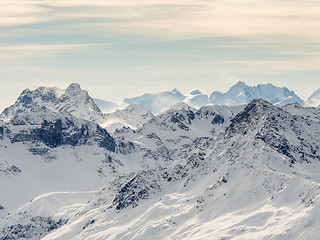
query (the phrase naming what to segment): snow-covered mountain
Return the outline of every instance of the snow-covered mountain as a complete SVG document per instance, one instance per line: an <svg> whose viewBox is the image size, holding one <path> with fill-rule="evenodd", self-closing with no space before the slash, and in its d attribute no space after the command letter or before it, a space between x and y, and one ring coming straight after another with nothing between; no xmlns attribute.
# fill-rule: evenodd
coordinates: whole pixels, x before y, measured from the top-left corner
<svg viewBox="0 0 320 240"><path fill-rule="evenodd" d="M187 146L193 145L198 139L205 138L210 138L229 124L231 119L240 111L244 108L242 106L230 108L226 106L205 106L198 110L193 108L181 101L163 113L153 118L147 122L131 136L126 135L122 135L134 142L139 142L139 143L147 146L151 149L150 154L159 155L159 151L169 159L173 160L176 154L181 154Z"/></svg>
<svg viewBox="0 0 320 240"><path fill-rule="evenodd" d="M277 106L283 106L287 104L296 102L303 106L305 102L293 92L285 87L278 87L271 84L260 84L256 86L249 86L240 81L232 86L228 91L224 93L217 91L214 92L209 96L196 89L185 95L181 93L176 89L170 91L153 94L145 94L141 96L133 98L127 98L123 101L130 104L133 103L138 103L156 115L168 109L178 102L182 101L195 108L201 108L201 107L209 104L214 105L221 105L234 106L248 104L252 99L261 98ZM312 99L314 105L317 100L317 94L315 93Z"/></svg>
<svg viewBox="0 0 320 240"><path fill-rule="evenodd" d="M29 112L33 108L37 106L44 106L49 109L53 111L58 112L69 113L73 115L87 120L94 121L99 121L103 115L101 111L94 102L92 98L89 96L87 91L81 89L79 84L73 83L64 90L61 90L57 88L52 88L40 87L34 90L27 89L23 91L19 97L13 105L5 109L0 116L4 121L8 121L16 115L25 112Z"/></svg>
<svg viewBox="0 0 320 240"><path fill-rule="evenodd" d="M101 126L105 128L111 133L112 133L117 130L121 130L123 128L129 128L135 130L141 127L142 127L142 125L153 117L153 114L149 111L145 109L142 105L138 104L130 104L125 107L126 108L121 109L117 109L116 111L103 115L105 120L101 123Z"/></svg>
<svg viewBox="0 0 320 240"><path fill-rule="evenodd" d="M19 204L25 203L40 194L52 191L63 190L75 190L80 189L85 190L89 189L93 190L101 185L103 181L102 176L105 170L109 175L113 170L108 165L113 164L113 168L120 164L113 162L113 157L117 147L114 139L109 135L107 131L95 123L76 117L70 114L58 112L54 112L44 107L36 106L37 107L31 108L29 112L21 113L15 116L8 122L0 126L0 189L2 197L0 203L5 209L1 212L6 212L10 211ZM84 173L89 176L85 178Z"/></svg>
<svg viewBox="0 0 320 240"><path fill-rule="evenodd" d="M262 99L255 99L244 105L236 106L208 105L198 108L185 104L194 97L205 95L198 91L192 91L184 101L178 101L160 114L154 115L140 105L133 104L109 114L103 115L99 126L96 122L86 120L65 109L52 108L52 102L59 100L65 92L54 89L47 89L38 94L34 90L29 100L18 99L0 125L0 239L234 239L318 239L320 235L319 227L320 200L320 109L315 107L303 107L297 103L290 103L280 108ZM86 109L88 101L77 101L79 109ZM76 97L69 93L70 99L65 102L74 102Z"/></svg>
<svg viewBox="0 0 320 240"><path fill-rule="evenodd" d="M72 116L74 115L57 112L53 112L45 107L40 107L38 106L30 109L30 112L19 114L12 118L8 123L4 125L5 131L5 135L12 143L19 142L34 145L38 147L48 147L50 148L68 145L69 146L77 146L87 144L91 145L96 142L101 147L113 152L115 151L115 144L113 138L109 135L107 131L95 123L87 121L83 119Z"/></svg>
<svg viewBox="0 0 320 240"><path fill-rule="evenodd" d="M309 97L307 102L306 104L307 106L320 107L320 89L317 90Z"/></svg>
<svg viewBox="0 0 320 240"><path fill-rule="evenodd" d="M318 107L303 107L297 103L293 103L284 106L281 108L293 115L299 116L303 118L317 122L320 122L320 108Z"/></svg>
<svg viewBox="0 0 320 240"><path fill-rule="evenodd" d="M126 103L131 104L135 103L136 104L140 104L145 108L154 114L157 114L167 109L171 106L178 102L183 101L186 97L182 94L176 89L171 90L173 91L159 92L161 93L151 94L144 94L141 96L136 97L132 98L125 98L123 101Z"/></svg>
<svg viewBox="0 0 320 240"><path fill-rule="evenodd" d="M247 85L243 82L240 81L234 85L225 93L217 92L213 92L210 97L210 103L214 105L226 105L230 106L246 104L252 100L257 98L261 98L269 102L278 106L283 106L287 104L296 102L303 105L303 100L298 97L294 92L289 90L285 87L281 88L275 86L271 84L261 84L252 87Z"/></svg>
<svg viewBox="0 0 320 240"><path fill-rule="evenodd" d="M199 108L208 104L209 100L209 99L208 95L204 94L199 90L193 90L187 95L184 101L184 102L193 107L198 108Z"/></svg>
<svg viewBox="0 0 320 240"><path fill-rule="evenodd" d="M277 239L316 239L320 233L318 227L320 221L318 217L320 200L319 149L319 123L309 122L273 106L265 101L259 100L252 102L232 120L231 125L214 140L205 140L187 154L184 161L177 162L170 168L160 168L149 171L141 171L113 181L96 193L89 202L77 210L77 215L70 215L71 221L44 239L68 238L95 239L162 239L166 238L183 239L221 239L225 238L254 239L260 238ZM305 132L298 131L302 126ZM300 138L304 138L303 144Z"/></svg>
<svg viewBox="0 0 320 240"><path fill-rule="evenodd" d="M53 193L40 196L7 216L2 226L1 235L9 239L23 236L48 239L232 239L317 239L320 235L319 227L320 191L320 144L320 124L315 117L306 118L279 108L263 100L259 99L252 101L229 120L226 126L209 138L200 138L194 144L185 146L184 153L176 156L168 166L161 165L119 176L95 192L77 192ZM210 114L207 106L193 116L194 109L185 105L178 105L166 112L157 120L160 124L153 125L168 131L172 127L173 133L179 128L184 131L191 128L195 119L213 118L218 114ZM153 118L142 127L152 126ZM225 123L220 116L216 122ZM171 114L172 118L165 118Z"/></svg>

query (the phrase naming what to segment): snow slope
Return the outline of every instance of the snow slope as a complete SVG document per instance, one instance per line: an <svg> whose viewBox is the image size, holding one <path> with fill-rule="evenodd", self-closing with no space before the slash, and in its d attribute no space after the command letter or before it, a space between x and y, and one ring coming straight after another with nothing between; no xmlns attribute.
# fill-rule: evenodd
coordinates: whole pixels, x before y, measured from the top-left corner
<svg viewBox="0 0 320 240"><path fill-rule="evenodd" d="M315 239L319 238L320 184L319 142L320 132L319 123L290 113L261 100L254 100L233 118L229 126L223 130L213 139L203 139L195 146L189 147L184 157L178 159L169 167L159 167L149 170L138 171L115 179L90 196L90 200L78 208L58 217L68 221L47 235L44 239ZM3 231L7 234L15 235L8 225ZM9 216L12 225L16 221ZM35 211L32 207L31 212Z"/></svg>
<svg viewBox="0 0 320 240"><path fill-rule="evenodd" d="M135 130L141 127L142 125L153 117L153 114L144 108L142 105L138 104L131 104L126 106L126 107L122 109L117 109L116 111L104 115L104 120L100 125L105 128L110 132L112 133L118 129L119 130L123 128L130 128L134 130Z"/></svg>
<svg viewBox="0 0 320 240"><path fill-rule="evenodd" d="M37 107L31 108L29 112L19 114L14 117L7 123L0 126L0 186L1 196L0 203L4 208L0 213L7 212L30 200L40 194L52 191L62 191L96 189L107 179L115 177L116 167L121 167L119 160L115 160L116 143L106 130L96 124L66 113L54 112L44 107Z"/></svg>

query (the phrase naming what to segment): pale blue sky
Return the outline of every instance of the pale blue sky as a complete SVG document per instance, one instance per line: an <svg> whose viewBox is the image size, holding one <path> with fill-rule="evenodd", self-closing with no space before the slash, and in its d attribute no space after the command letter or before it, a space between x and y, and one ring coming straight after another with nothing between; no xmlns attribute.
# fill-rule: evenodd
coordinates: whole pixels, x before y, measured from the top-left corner
<svg viewBox="0 0 320 240"><path fill-rule="evenodd" d="M1 2L0 17L0 72L1 76L0 109L12 104L22 90L26 88L34 89L39 86L55 86L64 88L72 82L78 82L94 97L117 102L126 97L132 97L147 92L157 92L177 88L184 93L196 88L210 94L214 90L227 91L229 87L240 79L249 85L269 82L278 86L287 86L304 99L320 87L320 2L316 0L242 0L219 1L215 0L135 0L75 0L71 1L27 0L11 1L5 0Z"/></svg>

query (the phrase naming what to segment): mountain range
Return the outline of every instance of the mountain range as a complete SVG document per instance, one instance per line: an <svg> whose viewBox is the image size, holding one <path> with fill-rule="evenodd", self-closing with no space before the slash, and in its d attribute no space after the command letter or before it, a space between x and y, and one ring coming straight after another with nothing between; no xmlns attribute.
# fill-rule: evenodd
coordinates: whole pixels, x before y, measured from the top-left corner
<svg viewBox="0 0 320 240"><path fill-rule="evenodd" d="M92 98L89 96L87 91L81 89L79 84L73 83L64 90L56 88L52 88L40 87L32 91L29 89L24 90L16 101L13 105L7 108L1 113L0 118L5 121L9 121L11 119L17 114L24 112L29 112L33 107L38 106L44 106L49 109L56 112L69 113L73 115L87 120L96 121L101 118L103 114L94 102Z"/></svg>
<svg viewBox="0 0 320 240"><path fill-rule="evenodd" d="M77 84L72 84L65 90L54 88L41 88L23 91L14 104L3 111L0 118L0 239L318 239L320 235L320 123L320 107L309 107L289 89L275 87L270 84L249 87L240 81L226 93L216 92L208 96L195 89L186 96L176 91L156 94L146 94L136 98L124 100L130 105L110 113L103 113L98 102ZM318 94L316 91L307 101L311 104L317 104Z"/></svg>
<svg viewBox="0 0 320 240"><path fill-rule="evenodd" d="M122 102L129 104L133 103L142 105L146 109L154 114L158 114L168 109L175 104L179 102L184 102L193 107L198 108L207 105L225 105L230 106L243 105L249 103L252 99L261 98L277 106L283 106L287 104L296 102L304 106L320 106L320 94L319 90L314 92L307 101L304 101L292 91L285 87L278 87L271 84L260 84L252 87L247 85L243 82L239 81L226 92L224 93L217 91L214 92L209 95L203 93L199 90L193 90L186 95L184 95L176 89L169 91L152 94L144 94L140 96L132 98L125 98ZM114 105L108 109L96 99L95 102L101 109L105 109L107 112L114 108Z"/></svg>

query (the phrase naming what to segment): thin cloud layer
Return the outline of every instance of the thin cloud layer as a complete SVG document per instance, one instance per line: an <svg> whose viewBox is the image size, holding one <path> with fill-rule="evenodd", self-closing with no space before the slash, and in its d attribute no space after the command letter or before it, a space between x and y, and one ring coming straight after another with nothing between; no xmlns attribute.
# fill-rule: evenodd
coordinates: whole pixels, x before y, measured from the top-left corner
<svg viewBox="0 0 320 240"><path fill-rule="evenodd" d="M237 0L223 1L210 1L202 0L176 1L141 0L135 1L120 0L114 1L77 1L23 1L5 1L2 5L0 12L0 26L6 26L48 22L53 21L71 21L76 25L84 20L96 19L92 22L87 22L85 26L98 28L102 31L134 32L141 34L175 38L202 36L253 36L258 35L269 36L276 35L306 38L317 42L320 37L320 32L315 28L320 25L320 3L315 0L304 1L254 0L241 1Z"/></svg>

